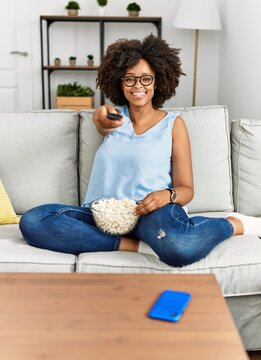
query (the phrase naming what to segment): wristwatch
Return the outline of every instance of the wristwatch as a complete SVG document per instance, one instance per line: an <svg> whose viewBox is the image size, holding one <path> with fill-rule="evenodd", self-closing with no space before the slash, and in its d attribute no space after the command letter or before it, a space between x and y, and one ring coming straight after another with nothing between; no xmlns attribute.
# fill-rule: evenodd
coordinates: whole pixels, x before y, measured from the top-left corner
<svg viewBox="0 0 261 360"><path fill-rule="evenodd" d="M175 203L177 196L176 190L173 188L168 188L167 190L171 191L170 192L170 201L171 203Z"/></svg>

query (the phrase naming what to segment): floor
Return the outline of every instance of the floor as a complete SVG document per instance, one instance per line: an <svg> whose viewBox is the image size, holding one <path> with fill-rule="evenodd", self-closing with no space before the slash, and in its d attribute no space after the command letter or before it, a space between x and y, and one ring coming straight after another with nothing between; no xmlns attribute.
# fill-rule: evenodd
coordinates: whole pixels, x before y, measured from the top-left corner
<svg viewBox="0 0 261 360"><path fill-rule="evenodd" d="M261 351L256 351L254 352L248 352L248 357L249 355L250 360L261 360Z"/></svg>

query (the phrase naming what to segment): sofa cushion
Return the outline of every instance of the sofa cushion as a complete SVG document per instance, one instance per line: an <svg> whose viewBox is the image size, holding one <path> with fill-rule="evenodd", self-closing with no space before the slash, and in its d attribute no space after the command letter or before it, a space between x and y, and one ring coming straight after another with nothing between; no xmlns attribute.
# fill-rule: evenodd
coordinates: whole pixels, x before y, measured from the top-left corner
<svg viewBox="0 0 261 360"><path fill-rule="evenodd" d="M231 136L232 152L233 175L234 195L234 200L236 211L245 214L255 216L261 216L261 169L260 165L261 161L261 120L242 119L240 120L236 120L232 122Z"/></svg>
<svg viewBox="0 0 261 360"><path fill-rule="evenodd" d="M0 272L74 272L75 268L76 257L74 255L61 253L38 248L28 245L23 238L18 225L6 225L0 227Z"/></svg>
<svg viewBox="0 0 261 360"><path fill-rule="evenodd" d="M93 123L92 119L94 110L90 110L88 111L80 111L80 123L79 136L80 140L79 149L79 166L80 188L80 202L82 203L84 199L87 190L89 179L96 151L102 142L104 137L98 133L96 128Z"/></svg>
<svg viewBox="0 0 261 360"><path fill-rule="evenodd" d="M40 204L53 202L70 204L75 205L78 203L78 173L77 169L78 155L78 132L79 118L77 113L73 111L50 110L52 111L42 111L18 112L0 112L0 170L1 178L12 202L16 213L21 214L30 208Z"/></svg>
<svg viewBox="0 0 261 360"><path fill-rule="evenodd" d="M165 110L178 110L185 121L190 136L192 152L195 192L194 200L187 206L190 213L210 211L228 211L233 210L232 185L230 154L230 132L227 108L224 106L207 106L203 107L173 108ZM93 123L92 118L93 112L89 111L81 111L80 134L80 187L81 201L83 201L95 153L102 141L102 137L98 133Z"/></svg>
<svg viewBox="0 0 261 360"><path fill-rule="evenodd" d="M232 190L232 174L230 156L231 156L230 139L230 128L227 108L224 106L197 106L199 107L174 108L179 111L186 124L190 138L193 167L195 194L193 200L188 206L189 213L215 211L230 211L234 209Z"/></svg>
<svg viewBox="0 0 261 360"><path fill-rule="evenodd" d="M19 219L15 213L13 207L6 191L2 182L0 178L0 225L7 224L15 224L19 223Z"/></svg>
<svg viewBox="0 0 261 360"><path fill-rule="evenodd" d="M261 294L260 279L257 275L261 273L261 240L257 236L248 236L234 236L224 241L217 246L203 259L190 265L179 268L172 267L162 262L156 256L138 253L118 251L108 252L84 253L79 255L76 271L81 272L127 273L203 273L214 273L224 296L238 296L256 294ZM224 213L202 213L199 215L218 216L224 216Z"/></svg>

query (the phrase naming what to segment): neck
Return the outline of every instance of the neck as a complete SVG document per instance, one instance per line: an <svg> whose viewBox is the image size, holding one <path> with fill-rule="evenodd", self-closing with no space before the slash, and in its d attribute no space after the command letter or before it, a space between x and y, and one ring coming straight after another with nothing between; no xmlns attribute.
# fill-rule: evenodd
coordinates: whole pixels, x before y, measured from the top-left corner
<svg viewBox="0 0 261 360"><path fill-rule="evenodd" d="M155 110L150 103L148 106L139 107L131 106L129 108L129 113L131 121L135 124L135 123L144 121L144 123L149 116L150 118L153 112L154 114Z"/></svg>

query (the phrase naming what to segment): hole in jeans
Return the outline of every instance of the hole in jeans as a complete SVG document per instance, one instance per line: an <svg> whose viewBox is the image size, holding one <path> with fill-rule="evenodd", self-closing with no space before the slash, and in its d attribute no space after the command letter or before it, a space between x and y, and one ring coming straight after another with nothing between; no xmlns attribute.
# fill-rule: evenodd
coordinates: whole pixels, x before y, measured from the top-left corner
<svg viewBox="0 0 261 360"><path fill-rule="evenodd" d="M166 236L166 234L164 230L160 229L158 233L159 235L157 237L158 239L162 238Z"/></svg>

